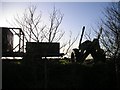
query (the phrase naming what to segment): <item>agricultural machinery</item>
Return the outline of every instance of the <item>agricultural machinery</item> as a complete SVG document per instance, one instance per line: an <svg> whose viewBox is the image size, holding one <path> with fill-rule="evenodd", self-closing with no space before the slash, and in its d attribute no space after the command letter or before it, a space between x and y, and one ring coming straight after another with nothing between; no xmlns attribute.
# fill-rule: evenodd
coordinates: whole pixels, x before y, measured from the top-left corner
<svg viewBox="0 0 120 90"><path fill-rule="evenodd" d="M60 43L54 42L55 43L51 42L53 43L45 42L26 42L25 44L25 37L24 33L21 28L13 28L1 27L0 29L0 33L2 33L2 57L19 57L28 58L24 60L27 60L29 57L29 59L33 58L33 61L35 58L50 57L59 57L64 55L64 54L59 52L60 48ZM77 48L73 49L72 53L71 54L71 62L84 62L88 55L89 55L90 53L93 58L94 62L96 62L100 61L105 62L105 55L104 50L100 48L99 41L100 35L102 31L102 27L101 30L99 31L101 31L98 36L98 37L93 40L94 41L86 40L85 42L81 43L82 41L83 36L85 28L85 25L82 30L82 32L80 40L78 50ZM17 35L18 37L18 41L17 39L18 44L15 44L17 45L13 47L13 42L15 37L13 36ZM28 62L31 60L26 61Z"/></svg>
<svg viewBox="0 0 120 90"><path fill-rule="evenodd" d="M26 40L24 33L21 28L12 28L4 27L0 27L0 33L2 33L2 57L22 57L27 59L25 60L30 59L31 59L32 56L33 60L36 58L40 58L39 59L43 57L60 57L64 55L64 54L59 52L60 50L59 51L60 47L60 43L56 42L50 42L52 43L46 42L25 42L25 38ZM29 62L29 61L30 60L26 61ZM18 40L15 40L16 39Z"/></svg>
<svg viewBox="0 0 120 90"><path fill-rule="evenodd" d="M101 62L99 61L104 62L105 62L106 58L105 59L105 54L104 50L100 48L99 39L102 32L102 27L100 30L100 34L99 32L98 37L93 39L93 41L87 40L85 42L81 43L82 41L83 36L85 28L85 26L83 26L82 32L80 40L78 49L76 48L74 48L71 54L71 62L79 62L83 63L86 59L89 54L91 54L91 55L93 58L94 63Z"/></svg>

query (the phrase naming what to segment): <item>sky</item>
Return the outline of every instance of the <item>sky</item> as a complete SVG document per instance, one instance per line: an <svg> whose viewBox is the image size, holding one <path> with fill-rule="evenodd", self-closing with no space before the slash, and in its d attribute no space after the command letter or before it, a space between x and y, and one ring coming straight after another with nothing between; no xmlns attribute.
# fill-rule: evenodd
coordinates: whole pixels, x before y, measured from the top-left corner
<svg viewBox="0 0 120 90"><path fill-rule="evenodd" d="M50 3L46 2L2 2L0 6L2 6L1 9L2 14L0 14L0 20L3 22L0 22L0 27L11 27L11 25L7 22L12 22L14 18L17 14L21 16L25 10L27 8L31 5L33 5L37 6L37 12L41 11L42 13L42 18L44 23L47 23L49 19L49 13L52 12L54 6L61 11L64 15L63 21L62 22L60 26L60 29L66 32L63 38L64 41L68 39L70 32L71 31L73 35L73 38L79 34L77 33L81 33L82 27L85 26L85 32L90 33L88 32L92 31L92 27L96 29L98 29L97 27L99 24L101 18L104 19L104 16L102 12L104 11L105 7L106 7L110 4L107 2L48 2ZM78 48L79 38L74 46L77 48L77 46ZM92 37L95 38L94 33L93 31L92 33ZM85 36L83 40L84 42L85 38Z"/></svg>
<svg viewBox="0 0 120 90"><path fill-rule="evenodd" d="M66 2L60 3L62 2L54 3L55 2L45 3L45 2L43 3L39 2L41 3L36 2L38 3L32 3L34 2L31 3L27 2L29 3L21 2L23 3L17 2L5 2L7 3L2 3L2 13L1 15L3 16L2 19L3 22L0 22L0 26L9 26L7 22L5 21L7 20L11 22L12 21L14 16L16 16L16 14L20 14L19 15L23 13L26 8L29 8L27 7L31 5L35 5L37 6L37 10L42 11L43 16L41 17L46 18L45 16L47 16L47 19L49 15L48 14L52 11L54 6L58 9L60 9L60 11L64 14L63 23L62 21L63 28L68 29L66 30L71 30L78 31L78 27L79 29L84 25L87 27L85 28L90 28L90 27L98 22L101 17L102 19L102 12L104 9L108 4L109 3L103 2L104 3L100 2L85 2L87 3L79 2L74 2L76 3L70 2Z"/></svg>
<svg viewBox="0 0 120 90"><path fill-rule="evenodd" d="M49 11L51 11L51 7L52 9L54 4L56 7L56 8L60 9L63 14L64 12L64 17L61 28L65 30L68 33L70 29L73 33L74 31L74 37L81 29L84 24L86 27L86 31L90 31L88 30L92 27L90 26L96 27L96 23L99 22L100 18L104 18L101 12L101 10L102 12L107 5L108 5L107 1L109 2L114 1L119 1L117 0L93 0L93 2L89 3L88 2L91 1L91 0L85 0L82 2L86 2L86 3L79 3L80 0L58 0L58 1L62 1L64 2L66 1L66 3L38 3L39 0L22 0L24 3L21 3L19 2L20 0L0 0L0 27L7 26L11 26L5 20L12 21L14 15L16 15L16 13L21 14L24 10L24 9L28 7L29 3L26 3L25 2L29 1L38 2L34 4L36 4L40 7L37 8L39 9L45 14L43 15L46 16L48 15L45 15ZM0 89L2 85L2 77L0 77L1 82L0 83ZM78 3L68 3L69 1L74 2L78 1L76 2ZM49 0L44 0L44 2L46 2L51 1ZM19 3L14 3L14 1L18 1ZM52 2L57 1L57 0L51 0ZM76 46L78 45L78 41L75 45ZM2 68L0 68L0 71L2 71ZM92 3L95 2L98 2L96 3ZM5 2L7 3L2 3ZM104 3L99 3L102 2ZM67 35L66 33L65 35ZM1 64L0 66L2 66ZM93 36L94 38L94 35Z"/></svg>

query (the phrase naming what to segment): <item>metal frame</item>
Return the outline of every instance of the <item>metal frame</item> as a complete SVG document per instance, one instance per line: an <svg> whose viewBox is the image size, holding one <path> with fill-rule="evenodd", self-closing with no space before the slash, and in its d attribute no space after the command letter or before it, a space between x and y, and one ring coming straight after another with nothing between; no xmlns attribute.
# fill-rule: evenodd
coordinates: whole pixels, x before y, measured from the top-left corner
<svg viewBox="0 0 120 90"><path fill-rule="evenodd" d="M24 52L24 37L25 37L24 33L21 28L8 28L11 30L15 33L15 36L16 34L19 38L19 42L18 45L14 46L16 47L12 49L15 50L18 46L19 48L18 52ZM15 32L17 31L14 31L18 29L19 31L19 33ZM22 45L21 43L22 41Z"/></svg>
<svg viewBox="0 0 120 90"><path fill-rule="evenodd" d="M12 49L12 52L9 52L3 53L2 57L23 57L25 52L25 44L24 46L25 42L24 38L25 40L25 35L21 28L11 28L7 27L3 27L1 28L6 28L10 30L13 34L14 35L12 36L17 35L19 39L19 43ZM15 51L17 47L18 50L15 52ZM16 31L17 30L19 31ZM14 41L13 40L13 42L14 42Z"/></svg>

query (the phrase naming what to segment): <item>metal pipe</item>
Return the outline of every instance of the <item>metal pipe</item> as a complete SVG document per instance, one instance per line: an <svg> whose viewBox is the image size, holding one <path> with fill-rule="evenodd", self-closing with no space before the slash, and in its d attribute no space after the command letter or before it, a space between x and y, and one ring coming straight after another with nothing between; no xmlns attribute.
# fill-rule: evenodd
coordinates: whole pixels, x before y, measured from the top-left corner
<svg viewBox="0 0 120 90"><path fill-rule="evenodd" d="M83 26L82 31L82 32L79 44L79 51L80 49L80 48L83 36L85 28L85 26Z"/></svg>

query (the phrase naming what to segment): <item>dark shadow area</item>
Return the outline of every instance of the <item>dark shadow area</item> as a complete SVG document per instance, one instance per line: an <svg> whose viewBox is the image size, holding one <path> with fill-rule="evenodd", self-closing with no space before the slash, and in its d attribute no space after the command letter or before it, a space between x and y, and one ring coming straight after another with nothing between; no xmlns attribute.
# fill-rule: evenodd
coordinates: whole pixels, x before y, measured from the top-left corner
<svg viewBox="0 0 120 90"><path fill-rule="evenodd" d="M69 88L84 89L88 89L86 88L93 89L115 89L116 87L115 75L114 68L113 64L110 62L105 63L107 64L95 64L91 66L84 65L76 63L62 64L58 62L60 61L56 61L42 60L39 61L35 60L37 61L28 65L24 64L23 60L22 62L21 60L21 64L16 64L9 61L3 61L2 64L2 90L17 89L21 88L22 89L26 89L24 88L31 89L35 88L33 89L50 88Z"/></svg>
<svg viewBox="0 0 120 90"><path fill-rule="evenodd" d="M13 43L13 36L10 32L9 29L17 29L15 28L2 28L6 30L4 37L2 41L8 41L1 44L4 46L2 51L2 56L6 58L7 57L24 57L20 60L12 59L13 60L7 59L3 59L2 62L2 90L21 89L35 89L56 88L64 88L85 89L119 89L119 81L120 81L118 77L120 73L115 71L115 62L111 62L116 60L106 60L104 52L104 50L100 48L99 42L99 38L100 36L98 34L98 38L93 40L94 41L86 41L82 43L81 43L85 27L83 27L82 34L80 39L79 48L77 49L73 49L73 53L71 55L71 59L67 58L63 58L61 57L65 54L61 53L60 52L60 43L42 42L26 42L26 48L22 47L24 46L24 36L23 39L23 43L21 43L21 36L19 36L19 42L17 46L15 47L19 47L18 52L14 52ZM89 54L91 54L93 58L93 60L87 60L86 62L86 59ZM18 34L22 34L20 29L16 28L18 29L20 33ZM26 52L24 52L24 49L26 49ZM51 56L51 59L47 58Z"/></svg>

